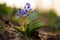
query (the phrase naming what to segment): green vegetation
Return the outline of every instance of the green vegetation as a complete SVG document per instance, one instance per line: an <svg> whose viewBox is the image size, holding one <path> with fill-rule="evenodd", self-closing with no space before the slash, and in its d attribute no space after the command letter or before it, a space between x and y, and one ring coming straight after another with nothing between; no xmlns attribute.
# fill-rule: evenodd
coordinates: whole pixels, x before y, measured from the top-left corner
<svg viewBox="0 0 60 40"><path fill-rule="evenodd" d="M41 26L46 26L53 27L57 30L54 30L58 33L60 33L60 17L56 15L58 14L54 13L56 12L52 10L47 11L43 12L45 11L41 12L37 12L40 10L36 11L38 10L34 10L35 13L31 14L30 13L29 19L29 23L25 23L24 26L24 30L23 30L19 28L18 29L18 25L15 26L17 27L14 27L17 31L22 33L26 38L26 40L29 40L29 38L33 32L39 28L41 28ZM17 24L19 24L19 21L15 19L17 18L15 17L16 15L16 11L17 13L18 8L14 7L15 8L7 7L6 4L0 4L0 20L9 20L13 25ZM0 29L2 29L1 22L0 24Z"/></svg>

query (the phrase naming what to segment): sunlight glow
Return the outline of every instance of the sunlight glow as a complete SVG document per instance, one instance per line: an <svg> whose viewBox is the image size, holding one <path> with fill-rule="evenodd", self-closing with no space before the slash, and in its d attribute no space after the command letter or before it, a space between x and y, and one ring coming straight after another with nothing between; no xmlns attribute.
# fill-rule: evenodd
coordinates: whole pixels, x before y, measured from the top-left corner
<svg viewBox="0 0 60 40"><path fill-rule="evenodd" d="M54 10L56 10L58 16L60 16L60 0L54 0L54 5L53 6Z"/></svg>
<svg viewBox="0 0 60 40"><path fill-rule="evenodd" d="M50 9L52 7L52 3L51 0L41 0L41 7L44 9Z"/></svg>
<svg viewBox="0 0 60 40"><path fill-rule="evenodd" d="M0 0L1 3L6 3L7 4L7 6L10 6L13 7L16 6L17 8L21 8L22 7L23 8L24 7L25 3L29 2L30 3L32 8L34 9L36 7L36 3L34 2L34 0ZM34 5L35 4L35 5Z"/></svg>
<svg viewBox="0 0 60 40"><path fill-rule="evenodd" d="M53 9L58 13L56 14L60 16L60 0L0 0L0 3L6 3L8 7L9 6L14 7L14 6L18 8L23 8L25 4L25 3L29 2L30 3L32 8L34 9L37 8L43 10L48 10Z"/></svg>

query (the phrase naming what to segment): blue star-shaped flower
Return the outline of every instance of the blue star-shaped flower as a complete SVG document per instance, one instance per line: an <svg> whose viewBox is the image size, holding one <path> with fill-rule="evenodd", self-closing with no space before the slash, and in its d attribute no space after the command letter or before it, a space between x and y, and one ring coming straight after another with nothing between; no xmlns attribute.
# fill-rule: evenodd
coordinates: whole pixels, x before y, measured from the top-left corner
<svg viewBox="0 0 60 40"><path fill-rule="evenodd" d="M30 4L28 3L27 2L24 8L27 9L29 9L30 8Z"/></svg>
<svg viewBox="0 0 60 40"><path fill-rule="evenodd" d="M27 2L24 8L24 11L23 9L19 9L17 13L16 14L16 18L18 18L19 14L22 14L24 16L29 16L29 14L27 14L28 8L33 14L32 8L30 8L30 4L28 3Z"/></svg>

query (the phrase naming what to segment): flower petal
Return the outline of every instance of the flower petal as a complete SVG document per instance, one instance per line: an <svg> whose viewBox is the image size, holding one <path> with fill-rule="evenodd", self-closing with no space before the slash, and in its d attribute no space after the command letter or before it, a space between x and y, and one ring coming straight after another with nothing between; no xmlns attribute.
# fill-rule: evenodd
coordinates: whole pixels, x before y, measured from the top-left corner
<svg viewBox="0 0 60 40"><path fill-rule="evenodd" d="M26 5L30 6L29 2L28 4L27 2Z"/></svg>
<svg viewBox="0 0 60 40"><path fill-rule="evenodd" d="M16 13L16 19L19 18L19 15L20 14Z"/></svg>

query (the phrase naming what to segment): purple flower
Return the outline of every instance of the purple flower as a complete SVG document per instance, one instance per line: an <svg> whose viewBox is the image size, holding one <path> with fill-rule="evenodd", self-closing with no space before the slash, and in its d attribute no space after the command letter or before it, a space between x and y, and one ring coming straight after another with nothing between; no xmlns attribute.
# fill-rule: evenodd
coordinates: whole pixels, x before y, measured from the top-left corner
<svg viewBox="0 0 60 40"><path fill-rule="evenodd" d="M29 9L30 8L30 4L28 3L27 2L24 8L27 9Z"/></svg>
<svg viewBox="0 0 60 40"><path fill-rule="evenodd" d="M26 16L27 14L27 10L23 10L23 15Z"/></svg>
<svg viewBox="0 0 60 40"><path fill-rule="evenodd" d="M28 9L29 10L33 13L32 8L30 8L30 4L28 3L27 2L24 8L24 11L23 9L19 9L17 13L16 14L16 18L18 18L21 13L23 16L29 16L29 14L27 14Z"/></svg>
<svg viewBox="0 0 60 40"><path fill-rule="evenodd" d="M28 9L31 11L32 14L33 12L32 8Z"/></svg>
<svg viewBox="0 0 60 40"><path fill-rule="evenodd" d="M31 8L29 3L26 3L25 7L24 8L24 9L32 11L30 12L33 13L32 8Z"/></svg>
<svg viewBox="0 0 60 40"><path fill-rule="evenodd" d="M17 19L19 15L22 14L24 16L28 15L27 14L27 10L25 10L19 9L17 13L16 12L16 17Z"/></svg>
<svg viewBox="0 0 60 40"><path fill-rule="evenodd" d="M23 14L23 10L21 9L19 9L18 12L19 14Z"/></svg>
<svg viewBox="0 0 60 40"><path fill-rule="evenodd" d="M19 18L19 15L20 14L16 13L16 19Z"/></svg>
<svg viewBox="0 0 60 40"><path fill-rule="evenodd" d="M30 6L30 4L28 3L25 4Z"/></svg>

